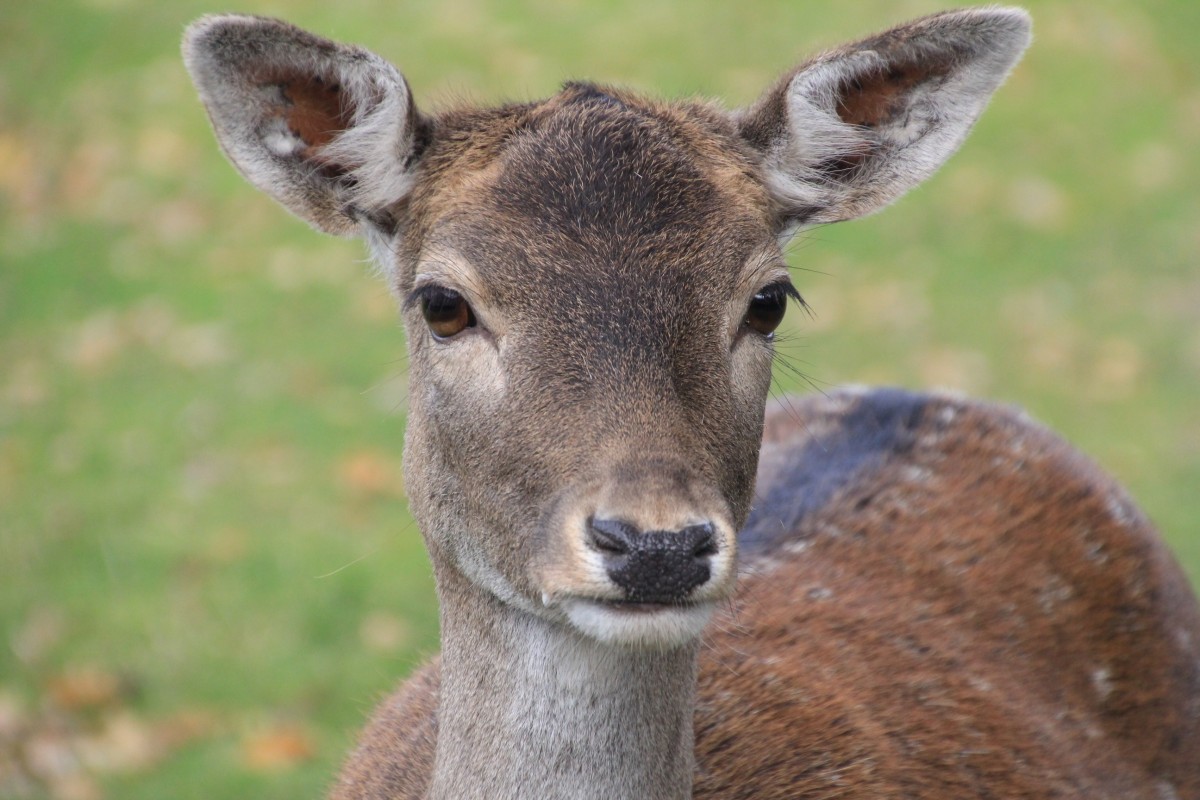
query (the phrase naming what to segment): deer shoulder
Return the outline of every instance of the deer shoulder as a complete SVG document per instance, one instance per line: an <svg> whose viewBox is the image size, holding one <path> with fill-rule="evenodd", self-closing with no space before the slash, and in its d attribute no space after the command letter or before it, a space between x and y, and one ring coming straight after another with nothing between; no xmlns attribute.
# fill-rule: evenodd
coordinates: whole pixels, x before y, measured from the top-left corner
<svg viewBox="0 0 1200 800"><path fill-rule="evenodd" d="M1057 436L1015 409L948 396L865 389L780 402L768 414L754 512L740 536L746 561L737 598L702 650L696 728L698 764L696 797L899 797L1196 797L1200 792L1200 619L1189 584L1160 537L1120 485ZM797 747L777 762L767 755L784 739Z"/></svg>

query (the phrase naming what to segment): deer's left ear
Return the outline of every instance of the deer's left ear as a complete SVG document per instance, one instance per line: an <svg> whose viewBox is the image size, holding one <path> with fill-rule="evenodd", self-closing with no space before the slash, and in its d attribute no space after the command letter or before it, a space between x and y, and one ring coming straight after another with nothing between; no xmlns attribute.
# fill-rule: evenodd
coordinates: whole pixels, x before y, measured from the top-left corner
<svg viewBox="0 0 1200 800"><path fill-rule="evenodd" d="M781 231L801 225L852 219L876 211L932 174L955 151L1031 40L1031 17L1021 9L988 7L933 15L823 55L793 71L737 119L741 135L762 154L764 179L779 208Z"/></svg>

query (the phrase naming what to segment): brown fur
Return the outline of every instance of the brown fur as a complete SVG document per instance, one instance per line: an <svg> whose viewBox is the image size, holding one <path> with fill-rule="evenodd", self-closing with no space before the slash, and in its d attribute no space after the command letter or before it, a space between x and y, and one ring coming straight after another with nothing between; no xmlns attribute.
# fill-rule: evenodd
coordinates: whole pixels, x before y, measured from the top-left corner
<svg viewBox="0 0 1200 800"><path fill-rule="evenodd" d="M314 157L342 131L348 126L351 116L350 110L343 107L337 86L318 79L270 81L281 85L283 95L289 104L284 113L291 130L311 148L303 155L307 158Z"/></svg>
<svg viewBox="0 0 1200 800"><path fill-rule="evenodd" d="M694 798L1053 798L1200 798L1200 615L1188 583L1153 529L1117 484L1058 438L1009 408L931 397L915 427L912 448L890 451L745 567L734 604L712 625L702 653L695 724L697 762ZM332 798L421 798L427 784L435 746L438 663L434 660L381 705L343 771ZM838 393L829 398L792 399L774 406L767 419L758 495L789 482L788 457L842 429L861 395Z"/></svg>
<svg viewBox="0 0 1200 800"><path fill-rule="evenodd" d="M903 110L905 97L917 86L926 81L935 80L939 77L937 72L909 65L905 65L863 77L856 81L858 91L843 94L843 98L838 105L838 115L846 123L872 128L889 122Z"/></svg>

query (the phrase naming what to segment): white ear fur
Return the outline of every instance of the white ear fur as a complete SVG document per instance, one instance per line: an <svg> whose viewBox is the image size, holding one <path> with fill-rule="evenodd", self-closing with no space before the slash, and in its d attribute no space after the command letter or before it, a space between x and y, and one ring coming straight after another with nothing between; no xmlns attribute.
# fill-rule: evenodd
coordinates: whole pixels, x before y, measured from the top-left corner
<svg viewBox="0 0 1200 800"><path fill-rule="evenodd" d="M843 220L873 213L931 175L960 145L990 99L1030 42L1031 20L1024 10L990 7L934 15L820 56L794 72L737 119L744 136L762 152L764 181L780 208L781 228Z"/></svg>
<svg viewBox="0 0 1200 800"><path fill-rule="evenodd" d="M183 43L184 60L208 112L220 144L234 165L252 182L296 214L325 232L344 235L359 232L360 223L387 224L380 216L411 189L413 164L419 144L419 120L407 85L400 73L385 60L361 48L337 44L276 20L236 15L203 17L188 28Z"/></svg>

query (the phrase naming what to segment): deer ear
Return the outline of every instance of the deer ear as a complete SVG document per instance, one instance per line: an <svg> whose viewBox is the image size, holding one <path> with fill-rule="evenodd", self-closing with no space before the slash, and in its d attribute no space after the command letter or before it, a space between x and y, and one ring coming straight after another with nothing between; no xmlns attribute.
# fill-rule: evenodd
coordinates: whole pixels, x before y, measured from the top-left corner
<svg viewBox="0 0 1200 800"><path fill-rule="evenodd" d="M736 118L742 135L761 155L765 181L780 210L780 231L800 225L845 220L873 213L928 177L957 149L997 89L1031 41L1031 19L1022 9L987 7L933 15L819 56L783 78L770 92Z"/></svg>
<svg viewBox="0 0 1200 800"><path fill-rule="evenodd" d="M408 193L426 125L415 109L407 84L399 72L382 58L362 49L332 42L276 20L245 16L223 15L204 17L188 27L183 44L184 61L207 110L220 145L234 165L256 186L323 232L344 235L359 232L361 222L389 228L393 224L386 210Z"/></svg>

